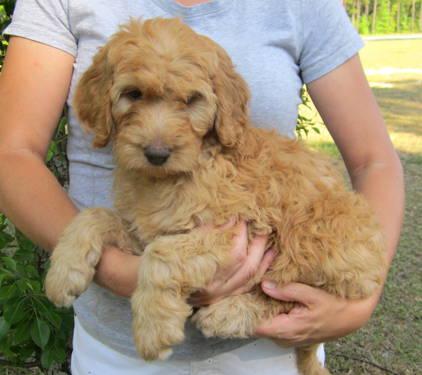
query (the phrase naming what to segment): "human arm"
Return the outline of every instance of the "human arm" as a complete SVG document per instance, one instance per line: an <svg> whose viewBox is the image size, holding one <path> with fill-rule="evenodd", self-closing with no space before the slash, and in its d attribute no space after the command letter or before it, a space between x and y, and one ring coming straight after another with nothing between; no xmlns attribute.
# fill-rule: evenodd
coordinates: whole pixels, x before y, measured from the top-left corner
<svg viewBox="0 0 422 375"><path fill-rule="evenodd" d="M203 306L211 304L231 295L238 295L249 291L255 284L253 280L261 279L269 267L276 256L276 252L271 249L267 250L266 245L267 238L264 236L259 236L248 242L247 225L244 221L237 224L237 234L233 240L233 246L231 252L231 262L223 269L218 270L213 280L203 289L193 294L189 299L189 303L194 306ZM137 285L137 277L139 266L141 261L141 257L127 254L114 247L108 247L103 250L103 254L97 267L97 274L100 270L102 274L97 282L118 294L124 297L130 297L134 291ZM119 270L120 266L125 272L124 278ZM102 281L106 276L106 281Z"/></svg>
<svg viewBox="0 0 422 375"><path fill-rule="evenodd" d="M49 143L61 114L68 93L74 60L73 56L58 49L20 37L12 37L0 79L0 210L31 239L48 251L52 251L64 229L79 211L52 174L45 165L44 161ZM136 280L136 272L126 272L128 266L134 267L140 258L120 252L117 248L108 248L101 262L96 275L97 282L119 294L126 294Z"/></svg>
<svg viewBox="0 0 422 375"><path fill-rule="evenodd" d="M391 143L378 107L366 79L358 56L355 56L336 69L309 84L307 88L326 125L339 149L344 160L354 189L365 197L375 212L385 236L386 244L386 258L388 265L392 261L398 241L403 217L404 195L403 173L399 159ZM281 289L267 288L263 285L263 290L272 297L288 301L295 301L300 304L288 314L282 314L258 327L257 334L279 338L288 345L300 345L328 340L345 335L359 328L367 322L377 304L381 291L367 299L359 301L350 301L334 297L323 291L300 284L291 284Z"/></svg>
<svg viewBox="0 0 422 375"><path fill-rule="evenodd" d="M23 231L33 240L45 248L51 250L63 228L78 211L67 197L55 178L43 164L49 143L61 113L68 90L72 69L73 57L65 52L22 38L12 38L0 78L0 209Z"/></svg>

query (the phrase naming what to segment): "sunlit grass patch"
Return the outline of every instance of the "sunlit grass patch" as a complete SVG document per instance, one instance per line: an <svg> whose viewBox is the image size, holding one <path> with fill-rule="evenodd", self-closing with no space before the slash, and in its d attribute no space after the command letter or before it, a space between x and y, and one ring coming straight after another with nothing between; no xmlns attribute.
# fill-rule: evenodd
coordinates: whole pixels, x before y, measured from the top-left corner
<svg viewBox="0 0 422 375"><path fill-rule="evenodd" d="M413 39L411 40L399 40L377 41L365 41L365 47L361 50L360 54L363 64L366 69L377 70L392 68L399 69L417 69L422 70L422 39ZM414 72L410 74L415 74Z"/></svg>

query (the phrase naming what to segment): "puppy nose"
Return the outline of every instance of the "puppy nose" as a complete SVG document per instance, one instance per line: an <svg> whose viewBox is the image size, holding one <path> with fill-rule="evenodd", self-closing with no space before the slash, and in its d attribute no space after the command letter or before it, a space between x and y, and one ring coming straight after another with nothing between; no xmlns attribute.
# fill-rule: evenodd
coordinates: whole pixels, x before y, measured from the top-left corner
<svg viewBox="0 0 422 375"><path fill-rule="evenodd" d="M159 147L149 146L144 149L144 154L148 161L152 164L158 166L162 165L166 162L169 157L171 153L169 149L165 147Z"/></svg>

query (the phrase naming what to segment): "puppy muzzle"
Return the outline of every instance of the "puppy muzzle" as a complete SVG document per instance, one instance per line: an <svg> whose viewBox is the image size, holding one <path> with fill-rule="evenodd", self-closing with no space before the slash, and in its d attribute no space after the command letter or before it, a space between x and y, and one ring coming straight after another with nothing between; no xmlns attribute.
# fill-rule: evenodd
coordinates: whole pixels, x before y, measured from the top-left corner
<svg viewBox="0 0 422 375"><path fill-rule="evenodd" d="M165 147L159 147L149 146L144 149L144 154L147 159L152 165L159 166L163 165L168 159L170 157L171 153L170 149Z"/></svg>

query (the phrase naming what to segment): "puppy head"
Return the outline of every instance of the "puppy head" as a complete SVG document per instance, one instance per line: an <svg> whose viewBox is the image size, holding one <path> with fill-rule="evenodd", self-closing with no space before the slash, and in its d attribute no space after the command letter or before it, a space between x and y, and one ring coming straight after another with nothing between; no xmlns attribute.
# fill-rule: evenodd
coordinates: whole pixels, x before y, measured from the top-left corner
<svg viewBox="0 0 422 375"><path fill-rule="evenodd" d="M230 59L223 49L206 37L197 34L179 20L156 19L143 22L133 21L122 27L96 55L92 65L83 75L76 89L74 107L83 126L94 134L93 146L102 148L113 138L114 154L118 165L128 170L140 170L155 177L191 172L196 166L207 140L215 133L218 142L226 147L233 148L238 144L247 123L247 103L249 95L245 82L234 70Z"/></svg>

